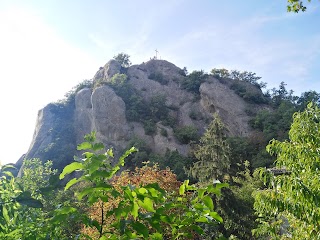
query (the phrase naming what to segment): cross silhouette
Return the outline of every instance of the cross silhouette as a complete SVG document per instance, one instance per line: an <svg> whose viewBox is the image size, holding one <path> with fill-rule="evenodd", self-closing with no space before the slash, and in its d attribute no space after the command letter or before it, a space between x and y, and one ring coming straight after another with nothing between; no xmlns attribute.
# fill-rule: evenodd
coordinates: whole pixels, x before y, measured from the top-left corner
<svg viewBox="0 0 320 240"><path fill-rule="evenodd" d="M155 50L156 54L155 59L157 59L158 50L157 49Z"/></svg>

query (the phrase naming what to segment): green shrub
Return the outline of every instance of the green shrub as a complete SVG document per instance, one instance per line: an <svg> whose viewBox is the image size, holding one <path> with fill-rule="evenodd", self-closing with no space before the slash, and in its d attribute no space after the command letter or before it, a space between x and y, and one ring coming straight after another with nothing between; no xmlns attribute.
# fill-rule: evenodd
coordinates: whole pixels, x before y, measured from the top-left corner
<svg viewBox="0 0 320 240"><path fill-rule="evenodd" d="M173 116L169 114L168 115L162 122L162 124L166 126L171 126L169 127L174 128L176 126L177 122L177 121L176 117Z"/></svg>
<svg viewBox="0 0 320 240"><path fill-rule="evenodd" d="M157 122L163 120L167 118L169 111L165 104L166 100L166 96L159 94L157 95L156 95L151 98L149 106L151 115L151 119Z"/></svg>
<svg viewBox="0 0 320 240"><path fill-rule="evenodd" d="M185 127L181 127L174 130L174 135L180 143L185 144L187 144L191 142L192 141L197 141L199 140L199 136L198 133L197 128L196 128L192 126L183 126Z"/></svg>
<svg viewBox="0 0 320 240"><path fill-rule="evenodd" d="M146 135L151 135L155 134L157 129L156 124L154 121L149 119L149 120L144 121L144 130Z"/></svg>
<svg viewBox="0 0 320 240"><path fill-rule="evenodd" d="M200 84L204 82L207 77L207 74L204 74L203 70L199 71L194 71L186 77L182 83L182 88L186 89L186 90L197 94L201 93L199 91Z"/></svg>
<svg viewBox="0 0 320 240"><path fill-rule="evenodd" d="M160 133L162 136L167 137L168 135L167 130L163 128L161 128Z"/></svg>
<svg viewBox="0 0 320 240"><path fill-rule="evenodd" d="M202 120L203 118L203 117L201 113L194 110L191 110L189 114L189 117L193 120Z"/></svg>
<svg viewBox="0 0 320 240"><path fill-rule="evenodd" d="M158 82L163 85L169 84L168 83L169 81L168 80L164 78L163 74L160 72L155 72L151 73L148 77L150 79Z"/></svg>
<svg viewBox="0 0 320 240"><path fill-rule="evenodd" d="M179 70L178 73L183 76L186 77L188 73L187 69L185 66L184 68Z"/></svg>
<svg viewBox="0 0 320 240"><path fill-rule="evenodd" d="M127 77L128 78L126 74L122 74L116 73L118 74L113 75L110 80L110 84L116 86L120 87L124 85L127 81Z"/></svg>
<svg viewBox="0 0 320 240"><path fill-rule="evenodd" d="M121 53L117 54L117 55L113 57L116 61L120 63L122 68L127 68L131 66L130 56L128 54L124 53Z"/></svg>
<svg viewBox="0 0 320 240"><path fill-rule="evenodd" d="M245 82L242 82L238 80L234 80L230 88L234 90L236 94L237 94L241 97L246 101L251 103L262 104L268 103L268 99L263 95L263 93L254 87L253 86L249 87Z"/></svg>
<svg viewBox="0 0 320 240"><path fill-rule="evenodd" d="M133 137L129 142L127 146L126 145L126 150L130 149L130 148L134 147L138 149L138 151L133 153L127 157L126 162L126 168L130 170L134 170L137 167L142 167L144 162L146 162L149 160L149 156L151 152L151 150L148 146L145 141L137 137Z"/></svg>

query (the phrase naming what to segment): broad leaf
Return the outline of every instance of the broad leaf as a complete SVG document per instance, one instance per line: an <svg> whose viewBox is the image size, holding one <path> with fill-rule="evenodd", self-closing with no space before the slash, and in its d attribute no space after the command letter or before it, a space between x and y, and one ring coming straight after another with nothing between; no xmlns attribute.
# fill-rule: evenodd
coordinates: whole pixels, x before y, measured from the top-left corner
<svg viewBox="0 0 320 240"><path fill-rule="evenodd" d="M204 232L202 228L200 226L196 225L192 225L191 228L197 232L198 234L202 235Z"/></svg>
<svg viewBox="0 0 320 240"><path fill-rule="evenodd" d="M77 150L84 150L91 149L92 148L92 144L88 142L84 142L82 143L77 146Z"/></svg>
<svg viewBox="0 0 320 240"><path fill-rule="evenodd" d="M14 177L12 173L13 172L8 171L4 171L0 173L8 176L12 178Z"/></svg>
<svg viewBox="0 0 320 240"><path fill-rule="evenodd" d="M84 167L82 163L78 162L74 162L68 165L64 168L62 173L60 174L59 178L62 179L66 176L65 175L69 174L77 170L83 169Z"/></svg>
<svg viewBox="0 0 320 240"><path fill-rule="evenodd" d="M2 212L2 214L6 222L9 223L10 221L10 219L7 208L3 205Z"/></svg>
<svg viewBox="0 0 320 240"><path fill-rule="evenodd" d="M203 223L208 223L208 218L204 216L199 217L197 220L196 218L196 222Z"/></svg>
<svg viewBox="0 0 320 240"><path fill-rule="evenodd" d="M82 180L80 179L74 178L70 180L66 185L64 189L67 190L72 186Z"/></svg>
<svg viewBox="0 0 320 240"><path fill-rule="evenodd" d="M25 205L29 207L38 208L42 208L43 206L42 202L40 200L34 199L29 191L24 191L26 192L21 193L15 200L22 205Z"/></svg>
<svg viewBox="0 0 320 240"><path fill-rule="evenodd" d="M92 150L95 151L101 150L104 149L104 144L102 143L96 143L92 146Z"/></svg>
<svg viewBox="0 0 320 240"><path fill-rule="evenodd" d="M180 195L184 195L185 191L185 184L182 184L179 189L179 193Z"/></svg>
<svg viewBox="0 0 320 240"><path fill-rule="evenodd" d="M216 212L210 212L209 214L212 218L221 223L223 222L223 220L221 216Z"/></svg>
<svg viewBox="0 0 320 240"><path fill-rule="evenodd" d="M118 164L122 166L124 166L125 160L126 156L127 157L134 152L137 152L137 149L134 147L132 147L124 153L119 159L119 163Z"/></svg>
<svg viewBox="0 0 320 240"><path fill-rule="evenodd" d="M135 201L134 200L132 207L131 213L135 220L138 216L138 213L139 207L138 203Z"/></svg>
<svg viewBox="0 0 320 240"><path fill-rule="evenodd" d="M149 235L149 232L147 227L143 224L139 222L132 222L131 226L137 231L138 235L142 234L145 240L146 239L147 239Z"/></svg>
<svg viewBox="0 0 320 240"><path fill-rule="evenodd" d="M163 235L161 233L157 232L155 234L154 232L151 236L150 234L150 239L155 240L162 240L163 239Z"/></svg>
<svg viewBox="0 0 320 240"><path fill-rule="evenodd" d="M214 208L213 202L211 198L212 197L207 196L206 195L203 199L204 204L208 207L210 211L213 211L213 206Z"/></svg>
<svg viewBox="0 0 320 240"><path fill-rule="evenodd" d="M146 210L150 212L155 212L154 208L153 207L153 202L150 198L146 197L145 197L143 201L143 202L140 200L138 200L139 205Z"/></svg>
<svg viewBox="0 0 320 240"><path fill-rule="evenodd" d="M16 199L18 203L19 202L21 205L25 205L29 207L36 208L43 208L43 205L41 201L33 198L28 198L24 199Z"/></svg>

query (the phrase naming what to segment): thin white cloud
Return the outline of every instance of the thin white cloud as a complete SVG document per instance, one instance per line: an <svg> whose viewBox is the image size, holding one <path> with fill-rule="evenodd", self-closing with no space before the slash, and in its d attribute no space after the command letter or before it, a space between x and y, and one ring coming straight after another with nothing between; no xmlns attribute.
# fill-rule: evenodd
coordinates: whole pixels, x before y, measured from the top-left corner
<svg viewBox="0 0 320 240"><path fill-rule="evenodd" d="M302 79L308 78L310 71L310 65L317 58L319 58L319 41L314 37L296 39L292 39L279 35L272 35L262 34L265 27L267 27L271 24L283 24L295 16L284 14L259 18L259 15L236 22L232 21L223 22L223 26L217 19L211 19L211 25L205 24L195 29L192 29L179 39L174 44L167 48L167 52L178 52L180 56L174 56L178 62L182 62L182 65L191 66L194 68L204 68L208 71L214 67L222 66L226 68L253 71L264 77L263 81L267 81L271 87L277 87L282 80L289 82L287 87L297 89L296 92L304 91L305 86L301 84ZM204 45L207 51L202 53Z"/></svg>

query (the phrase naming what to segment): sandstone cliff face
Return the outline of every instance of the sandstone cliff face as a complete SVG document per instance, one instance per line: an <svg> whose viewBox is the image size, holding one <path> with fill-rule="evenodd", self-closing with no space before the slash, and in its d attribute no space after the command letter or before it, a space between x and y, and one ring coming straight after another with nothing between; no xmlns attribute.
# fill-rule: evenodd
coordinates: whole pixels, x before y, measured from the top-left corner
<svg viewBox="0 0 320 240"><path fill-rule="evenodd" d="M228 128L230 136L248 136L251 130L248 124L249 117L245 111L257 107L245 101L234 92L229 86L210 76L200 87L200 96L196 96L192 93L182 89L181 84L185 77L181 73L181 69L164 60L151 60L140 65L134 65L125 70L129 84L136 89L145 101L149 101L157 94L165 97L165 105L169 110L169 114L177 120L177 127L188 126L195 126L201 135L212 119L212 113L217 113ZM82 142L84 135L93 131L97 131L97 138L108 146L112 146L117 153L123 150L133 136L143 139L154 152L163 154L168 150L177 150L183 155L187 155L189 148L189 144L181 144L174 136L172 127L165 125L160 121L156 123L157 131L152 135L147 135L141 122L128 121L126 117L126 105L122 98L108 85L102 85L93 89L85 88L76 93L70 116L65 118L70 124L66 125L72 133L70 139L70 147ZM34 134L33 140L26 155L26 158L41 157L51 144L55 137L51 132L60 128L57 119L60 115L49 106L39 111L37 123ZM124 72L118 62L111 60L95 74L93 81L108 82L114 74ZM161 73L162 79L166 80L165 84L150 79L150 74ZM64 138L63 132L59 137ZM165 130L166 135L160 133ZM70 154L76 154L75 150Z"/></svg>

